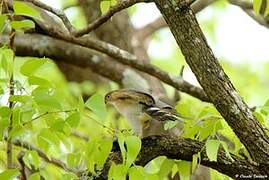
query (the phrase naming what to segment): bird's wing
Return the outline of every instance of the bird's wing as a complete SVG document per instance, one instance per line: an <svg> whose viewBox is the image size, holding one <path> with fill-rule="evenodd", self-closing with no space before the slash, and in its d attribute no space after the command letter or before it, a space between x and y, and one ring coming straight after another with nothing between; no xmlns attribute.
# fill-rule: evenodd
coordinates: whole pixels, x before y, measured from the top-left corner
<svg viewBox="0 0 269 180"><path fill-rule="evenodd" d="M144 112L150 116L155 120L162 121L169 121L167 120L173 121L180 120L180 121L182 120L177 112L171 107L168 107L170 106L160 108L156 106L152 106L150 107L146 107L144 110Z"/></svg>

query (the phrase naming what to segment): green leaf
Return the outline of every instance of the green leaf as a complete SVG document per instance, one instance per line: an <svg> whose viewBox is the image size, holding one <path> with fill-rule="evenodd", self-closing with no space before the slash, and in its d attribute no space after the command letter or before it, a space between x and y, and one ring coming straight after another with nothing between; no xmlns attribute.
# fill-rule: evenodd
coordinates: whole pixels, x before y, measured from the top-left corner
<svg viewBox="0 0 269 180"><path fill-rule="evenodd" d="M63 119L59 118L55 118L51 124L50 123L50 128L55 132L63 132L64 130L65 125L65 121Z"/></svg>
<svg viewBox="0 0 269 180"><path fill-rule="evenodd" d="M9 138L10 137L18 136L23 134L25 129L24 129L22 125L19 124L19 125L14 126L9 134Z"/></svg>
<svg viewBox="0 0 269 180"><path fill-rule="evenodd" d="M6 15L2 15L1 13L0 18L0 34L2 34L5 28L7 17Z"/></svg>
<svg viewBox="0 0 269 180"><path fill-rule="evenodd" d="M17 102L24 103L28 102L32 100L31 96L23 95L13 95L9 97L9 101L12 102Z"/></svg>
<svg viewBox="0 0 269 180"><path fill-rule="evenodd" d="M216 116L219 115L219 114L215 107L211 105L212 106L207 106L203 107L197 118L202 119L212 118L212 116Z"/></svg>
<svg viewBox="0 0 269 180"><path fill-rule="evenodd" d="M47 62L45 59L35 58L31 58L28 60L21 66L20 71L23 75L28 76L32 76L43 64Z"/></svg>
<svg viewBox="0 0 269 180"><path fill-rule="evenodd" d="M197 166L198 162L200 158L200 153L196 154L195 153L192 157L192 167L191 165L192 169L192 172L194 172Z"/></svg>
<svg viewBox="0 0 269 180"><path fill-rule="evenodd" d="M21 107L17 106L15 107L13 107L12 111L12 115L13 125L17 126L18 125L21 123Z"/></svg>
<svg viewBox="0 0 269 180"><path fill-rule="evenodd" d="M82 159L82 158L81 154L77 153L68 153L67 156L67 162L68 166L72 167L73 168L78 167Z"/></svg>
<svg viewBox="0 0 269 180"><path fill-rule="evenodd" d="M267 0L267 6L265 12L264 17L267 17L269 14L269 1Z"/></svg>
<svg viewBox="0 0 269 180"><path fill-rule="evenodd" d="M16 15L21 15L31 17L37 20L43 21L42 20L42 18L38 10L31 6L29 3L17 1L14 1L13 6L15 16Z"/></svg>
<svg viewBox="0 0 269 180"><path fill-rule="evenodd" d="M112 6L116 4L117 4L117 0L102 0L100 4L100 7L102 14L106 13L110 8Z"/></svg>
<svg viewBox="0 0 269 180"><path fill-rule="evenodd" d="M108 180L126 180L127 170L128 172L128 167L127 167L123 164L115 165L117 164L113 163L112 164L109 171L108 176Z"/></svg>
<svg viewBox="0 0 269 180"><path fill-rule="evenodd" d="M48 151L49 148L53 145L58 146L60 144L60 140L59 139L55 133L56 132L54 132L49 129L42 129L40 133L39 133L37 137L38 143L41 147L47 151Z"/></svg>
<svg viewBox="0 0 269 180"><path fill-rule="evenodd" d="M141 139L139 137L135 136L129 136L125 138L126 149L127 151L127 157L126 164L129 168L130 167L132 163L133 163L137 156L140 151L141 147Z"/></svg>
<svg viewBox="0 0 269 180"><path fill-rule="evenodd" d="M87 107L93 111L93 113L97 115L100 119L104 121L106 118L107 114L106 107L105 105L103 96L99 94L95 94L93 95L87 100L85 104L86 106Z"/></svg>
<svg viewBox="0 0 269 180"><path fill-rule="evenodd" d="M265 121L262 114L258 112L253 112L253 114L260 123L264 124L265 122Z"/></svg>
<svg viewBox="0 0 269 180"><path fill-rule="evenodd" d="M64 134L68 136L72 133L72 129L70 125L67 123L65 123L63 127L63 130L62 130Z"/></svg>
<svg viewBox="0 0 269 180"><path fill-rule="evenodd" d="M28 158L27 159L31 165L33 165L35 169L39 169L40 163L40 161L38 153L35 151L27 151L26 156L25 154L24 158Z"/></svg>
<svg viewBox="0 0 269 180"><path fill-rule="evenodd" d="M190 178L191 167L191 163L186 161L179 161L177 164L179 172L180 178L180 180L189 180Z"/></svg>
<svg viewBox="0 0 269 180"><path fill-rule="evenodd" d="M1 123L0 128L0 140L4 139L3 138L4 133L8 126L9 122L9 118L1 118L1 116L0 117L0 125ZM1 115L1 111L0 114Z"/></svg>
<svg viewBox="0 0 269 180"><path fill-rule="evenodd" d="M2 52L1 64L6 73L7 73L8 77L11 77L11 75L13 72L13 66L14 52L10 49L6 48L1 50Z"/></svg>
<svg viewBox="0 0 269 180"><path fill-rule="evenodd" d="M33 91L32 94L34 100L39 106L46 107L50 109L62 109L61 105L59 101L55 96L51 95L50 89L42 88L38 88Z"/></svg>
<svg viewBox="0 0 269 180"><path fill-rule="evenodd" d="M105 164L106 160L108 157L111 151L113 143L112 144L112 140L104 139L100 141L98 149L98 153L96 153L95 160L98 169L102 169L103 165Z"/></svg>
<svg viewBox="0 0 269 180"><path fill-rule="evenodd" d="M61 179L64 180L79 180L78 176L74 175L76 174L70 173L66 173L64 174L63 174Z"/></svg>
<svg viewBox="0 0 269 180"><path fill-rule="evenodd" d="M177 126L179 122L180 121L167 121L164 126L164 130L172 129L173 128Z"/></svg>
<svg viewBox="0 0 269 180"><path fill-rule="evenodd" d="M207 137L211 135L211 136L213 135L219 130L223 128L221 122L221 121L209 118L210 119L208 119L203 122L203 126L201 127L199 136L199 140L203 140L207 138Z"/></svg>
<svg viewBox="0 0 269 180"><path fill-rule="evenodd" d="M268 106L269 108L269 99L267 99L267 100L263 106Z"/></svg>
<svg viewBox="0 0 269 180"><path fill-rule="evenodd" d="M220 141L216 140L208 140L205 145L206 145L206 153L210 161L217 161L218 150L220 145Z"/></svg>
<svg viewBox="0 0 269 180"><path fill-rule="evenodd" d="M262 0L253 0L253 9L256 15L259 15L259 12L262 4Z"/></svg>
<svg viewBox="0 0 269 180"><path fill-rule="evenodd" d="M197 135L201 129L201 125L200 127L199 123L194 122L194 126L193 123L191 121L190 122L186 122L184 125L183 137L188 138L194 138L196 134Z"/></svg>
<svg viewBox="0 0 269 180"><path fill-rule="evenodd" d="M75 113L70 114L66 120L67 123L73 128L75 128L79 125L80 121L80 113L79 112L75 112Z"/></svg>
<svg viewBox="0 0 269 180"><path fill-rule="evenodd" d="M0 106L0 117L5 118L9 118L11 112L10 108L6 106L2 106L1 108Z"/></svg>
<svg viewBox="0 0 269 180"><path fill-rule="evenodd" d="M174 160L166 159L165 159L161 165L160 169L158 173L158 177L161 179L165 179L168 175L170 171L171 173L174 164Z"/></svg>
<svg viewBox="0 0 269 180"><path fill-rule="evenodd" d="M37 172L32 174L28 177L28 180L40 180L41 179L40 174L41 173Z"/></svg>
<svg viewBox="0 0 269 180"><path fill-rule="evenodd" d="M4 94L4 90L1 86L0 89L0 96Z"/></svg>
<svg viewBox="0 0 269 180"><path fill-rule="evenodd" d="M121 154L123 161L124 165L126 162L126 150L124 144L125 139L123 134L122 134L120 131L117 135L119 147L120 147Z"/></svg>
<svg viewBox="0 0 269 180"><path fill-rule="evenodd" d="M96 148L98 145L98 141L95 139L90 139L92 140L88 142L86 146L86 164L87 168L91 173L95 174L95 158L94 153L95 155Z"/></svg>
<svg viewBox="0 0 269 180"><path fill-rule="evenodd" d="M87 144L86 149L86 155L87 161L86 159L87 164L87 168L91 171L89 172L95 173L95 168L99 169L103 169L102 168L105 163L108 156L109 155L113 145L112 140L106 139L93 139Z"/></svg>
<svg viewBox="0 0 269 180"><path fill-rule="evenodd" d="M232 160L230 161L234 161L234 160L231 156L229 151L227 143L224 141L220 141L221 144L224 150L225 150L226 156L230 158Z"/></svg>
<svg viewBox="0 0 269 180"><path fill-rule="evenodd" d="M34 22L30 20L23 20L21 21L11 21L10 23L12 28L17 31L22 32L23 32L23 29L28 28L34 28L35 26Z"/></svg>
<svg viewBox="0 0 269 180"><path fill-rule="evenodd" d="M18 169L9 169L11 170L6 170L1 173L0 174L0 179L7 180L12 180L19 176L20 173Z"/></svg>
<svg viewBox="0 0 269 180"><path fill-rule="evenodd" d="M84 112L85 105L84 104L83 97L80 95L78 99L78 108L79 112L82 112L80 113Z"/></svg>
<svg viewBox="0 0 269 180"><path fill-rule="evenodd" d="M146 180L147 176L146 178L147 174L145 172L143 167L139 166L135 166L131 167L128 171L129 179L132 180Z"/></svg>
<svg viewBox="0 0 269 180"><path fill-rule="evenodd" d="M30 76L28 79L29 84L32 85L37 85L45 87L52 87L52 84L47 80L46 79L34 76Z"/></svg>

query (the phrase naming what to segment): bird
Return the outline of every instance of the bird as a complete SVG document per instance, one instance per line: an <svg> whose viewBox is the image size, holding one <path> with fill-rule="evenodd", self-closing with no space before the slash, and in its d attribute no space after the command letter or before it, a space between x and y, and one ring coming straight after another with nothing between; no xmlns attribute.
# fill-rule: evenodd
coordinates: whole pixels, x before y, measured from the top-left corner
<svg viewBox="0 0 269 180"><path fill-rule="evenodd" d="M114 90L107 93L104 98L105 104L109 104L115 107L116 110L127 120L130 125L134 130L135 134L136 134L140 137L145 137L151 135L170 134L169 130L164 130L164 124L168 121L177 121L182 122L182 120L175 110L174 108L163 102L159 100L153 98L150 94L140 91L132 89L117 89L119 90Z"/></svg>

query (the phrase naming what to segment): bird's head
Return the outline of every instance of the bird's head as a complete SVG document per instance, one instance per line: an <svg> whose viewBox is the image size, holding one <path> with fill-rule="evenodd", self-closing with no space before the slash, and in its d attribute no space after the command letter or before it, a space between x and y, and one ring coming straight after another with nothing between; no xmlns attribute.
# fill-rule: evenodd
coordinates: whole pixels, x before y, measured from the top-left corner
<svg viewBox="0 0 269 180"><path fill-rule="evenodd" d="M134 90L128 89L122 89L118 90L115 90L110 92L106 94L105 99L105 103L107 104L111 104L115 106L115 105L123 103L127 105L130 104L135 104L135 103L139 104L143 104L149 106L150 106L156 103L155 102L152 96L146 93Z"/></svg>

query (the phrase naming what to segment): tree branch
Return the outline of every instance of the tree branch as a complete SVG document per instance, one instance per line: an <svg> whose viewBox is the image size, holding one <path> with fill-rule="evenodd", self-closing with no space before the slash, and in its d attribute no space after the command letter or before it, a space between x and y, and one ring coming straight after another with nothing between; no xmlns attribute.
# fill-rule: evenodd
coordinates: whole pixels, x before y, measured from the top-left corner
<svg viewBox="0 0 269 180"><path fill-rule="evenodd" d="M96 50L105 54L113 58L117 61L125 65L131 66L133 68L151 75L170 85L179 90L183 92L185 92L203 101L208 101L208 99L206 95L201 88L196 87L183 80L181 77L172 77L168 74L157 67L147 63L145 63L132 54L117 47L111 44L105 42L90 38L75 38L75 37L63 34L57 31L53 31L53 29L52 29L47 32L47 33L56 38L62 39L63 40L69 42L85 47Z"/></svg>
<svg viewBox="0 0 269 180"><path fill-rule="evenodd" d="M253 10L253 4L250 2L238 0L229 0L230 5L231 4L239 7L254 20L261 25L267 28L269 28L269 19L266 19L268 18L261 16L263 15L256 15Z"/></svg>
<svg viewBox="0 0 269 180"><path fill-rule="evenodd" d="M222 148L219 149L218 154L217 162L210 161L206 155L205 148L204 149L205 144L196 140L188 139L184 138L165 135L160 136L150 136L142 139L142 147L140 152L135 162L136 165L144 166L153 159L159 156L165 156L168 158L181 160L192 161L193 155L194 155L200 152L201 155L200 164L212 168L220 172L233 178L237 178L241 175L262 175L268 177L269 174L261 169L257 164L253 164L236 156L232 155L233 160L229 159ZM122 161L120 152L116 150L110 156L102 172L100 179L106 179L108 171L112 162L121 163Z"/></svg>
<svg viewBox="0 0 269 180"><path fill-rule="evenodd" d="M27 180L26 172L26 168L23 158L25 154L23 151L20 151L17 156L17 159L19 163L20 167L20 171L21 175L20 176L20 180Z"/></svg>
<svg viewBox="0 0 269 180"><path fill-rule="evenodd" d="M66 171L71 172L77 175L79 175L81 173L80 171L69 168L65 163L58 159L50 157L44 152L42 150L35 147L27 142L19 141L21 140L15 139L17 140L13 140L12 143L17 146L21 147L25 149L37 152L39 156L45 160L45 161L54 165L61 168Z"/></svg>
<svg viewBox="0 0 269 180"><path fill-rule="evenodd" d="M209 100L202 89L191 84L185 81L180 77L173 77L168 74L155 66L143 62L139 60L133 55L110 44L100 41L88 38L86 39L80 39L72 37L67 35L67 36L61 34L60 37L64 38L67 42L62 41L48 37L47 36L34 34L35 35L19 35L17 34L15 38L16 55L31 56L36 56L41 57L46 56L55 59L60 59L72 64L83 67L91 67L93 71L111 79L112 78L116 81L122 81L122 75L117 70L113 71L110 67L115 67L115 60L116 61L129 66L140 71L151 75L181 91L191 95L203 101L209 102ZM105 57L99 56L101 55L91 50L81 47L82 46L90 48L103 52L108 55L114 58L114 62L105 60L104 61ZM34 50L33 48L32 44L35 44ZM81 45L81 46L77 46L73 44ZM2 42L4 41L2 38Z"/></svg>
<svg viewBox="0 0 269 180"><path fill-rule="evenodd" d="M215 57L207 42L191 9L186 4L185 0L179 0L177 4L175 4L170 0L162 1L164 0L154 0L157 6L163 15L181 50L188 64L208 96L222 116L223 116L240 140L245 146L254 160L259 163L267 165L267 171L269 174L269 138L266 133L265 130L252 114L250 109L238 94L233 85Z"/></svg>
<svg viewBox="0 0 269 180"><path fill-rule="evenodd" d="M60 18L67 29L70 33L74 32L75 30L74 28L68 19L65 14L62 10L56 9L41 2L37 0L23 0L29 2L35 5L36 6L48 11L54 14Z"/></svg>
<svg viewBox="0 0 269 180"><path fill-rule="evenodd" d="M167 25L163 17L161 16L154 21L141 28L136 30L135 36L138 40L139 42L143 42L151 35L155 32L162 28L167 27ZM191 7L195 14L199 12L217 0L196 0L191 6Z"/></svg>
<svg viewBox="0 0 269 180"><path fill-rule="evenodd" d="M78 37L79 36L83 36L81 35L87 34L92 31L96 29L111 18L113 15L121 11L122 10L127 8L135 4L142 2L151 2L151 0L121 0L123 1L119 1L115 6L110 7L110 9L103 15L94 21L85 28L84 28L73 33L73 35Z"/></svg>

